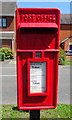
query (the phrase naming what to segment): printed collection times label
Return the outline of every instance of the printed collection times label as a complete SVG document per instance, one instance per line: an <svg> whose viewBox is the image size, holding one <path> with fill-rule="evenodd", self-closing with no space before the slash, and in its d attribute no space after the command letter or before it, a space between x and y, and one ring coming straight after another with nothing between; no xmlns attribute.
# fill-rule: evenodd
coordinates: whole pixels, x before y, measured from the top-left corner
<svg viewBox="0 0 72 120"><path fill-rule="evenodd" d="M46 62L31 62L30 65L30 93L42 93L46 92Z"/></svg>

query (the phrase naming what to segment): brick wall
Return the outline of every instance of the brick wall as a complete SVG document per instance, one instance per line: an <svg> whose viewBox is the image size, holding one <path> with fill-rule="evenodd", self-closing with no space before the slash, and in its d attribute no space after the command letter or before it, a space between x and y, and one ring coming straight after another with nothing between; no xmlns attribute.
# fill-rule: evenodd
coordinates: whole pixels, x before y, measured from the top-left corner
<svg viewBox="0 0 72 120"><path fill-rule="evenodd" d="M72 61L72 56L66 56L66 60L68 61Z"/></svg>
<svg viewBox="0 0 72 120"><path fill-rule="evenodd" d="M63 25L63 23L60 27L60 39L61 41L70 36L71 36L72 32L72 25Z"/></svg>
<svg viewBox="0 0 72 120"><path fill-rule="evenodd" d="M0 27L0 31L14 31L14 16L3 16L3 18L6 18L7 22L7 27L6 28L2 28L2 30ZM12 43L12 40L8 39L3 39L2 42L2 47L4 47L13 49L14 47L14 43ZM13 41L14 41L14 40L13 39ZM12 46L13 46L13 47L12 48Z"/></svg>
<svg viewBox="0 0 72 120"><path fill-rule="evenodd" d="M14 17L12 16L4 16L4 18L7 18L7 27L5 28L0 29L0 31L14 31Z"/></svg>
<svg viewBox="0 0 72 120"><path fill-rule="evenodd" d="M10 48L11 50L12 44L12 40L7 39L3 39L2 42L2 47L6 48Z"/></svg>
<svg viewBox="0 0 72 120"><path fill-rule="evenodd" d="M72 25L61 25L60 28L60 41L62 41L68 37L72 36ZM64 50L66 51L70 49L70 47L69 43L72 42L72 39L65 42Z"/></svg>
<svg viewBox="0 0 72 120"><path fill-rule="evenodd" d="M66 25L68 24L64 25L62 24L60 27L60 41L62 41L68 37L72 36L72 25ZM69 40L64 43L64 50L67 51L70 49L70 42L72 42L72 39ZM66 56L66 60L68 61L72 61L72 56Z"/></svg>
<svg viewBox="0 0 72 120"><path fill-rule="evenodd" d="M69 40L65 42L64 50L67 51L70 49L70 44L69 46L70 40Z"/></svg>

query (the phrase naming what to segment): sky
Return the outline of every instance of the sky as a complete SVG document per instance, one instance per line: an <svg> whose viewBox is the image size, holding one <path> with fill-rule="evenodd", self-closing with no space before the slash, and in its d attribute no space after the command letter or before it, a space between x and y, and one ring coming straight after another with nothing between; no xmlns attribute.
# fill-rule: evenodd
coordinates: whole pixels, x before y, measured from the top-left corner
<svg viewBox="0 0 72 120"><path fill-rule="evenodd" d="M72 2L20 2L20 0L19 0L18 5L18 7L23 8L23 7L26 8L59 8L62 14L68 14L72 13L71 6L72 6Z"/></svg>

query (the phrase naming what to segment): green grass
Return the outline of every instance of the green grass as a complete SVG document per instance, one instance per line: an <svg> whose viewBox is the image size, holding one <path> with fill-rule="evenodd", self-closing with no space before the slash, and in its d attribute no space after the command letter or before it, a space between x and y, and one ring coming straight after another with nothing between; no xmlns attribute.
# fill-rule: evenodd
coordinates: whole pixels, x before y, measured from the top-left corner
<svg viewBox="0 0 72 120"><path fill-rule="evenodd" d="M56 109L50 109L44 110L40 110L40 117L43 118L72 118L72 114L70 115L72 108L72 106L70 105L59 104ZM16 106L17 105L4 105L0 106L0 114L2 111L2 118L29 118L29 111L24 111L26 110L22 111L24 110L18 110ZM2 110L1 108L2 106Z"/></svg>
<svg viewBox="0 0 72 120"><path fill-rule="evenodd" d="M41 117L44 118L71 118L71 114L70 116L71 110L70 105L59 104L56 109L44 110L46 111L42 110L41 113Z"/></svg>
<svg viewBox="0 0 72 120"><path fill-rule="evenodd" d="M65 61L64 64L67 65L72 65L72 61Z"/></svg>

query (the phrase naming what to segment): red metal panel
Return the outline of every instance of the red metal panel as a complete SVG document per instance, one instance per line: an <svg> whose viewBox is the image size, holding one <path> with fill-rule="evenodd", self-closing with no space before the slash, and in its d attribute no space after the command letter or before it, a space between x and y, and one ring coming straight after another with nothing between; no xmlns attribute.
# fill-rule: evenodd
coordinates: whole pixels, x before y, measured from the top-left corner
<svg viewBox="0 0 72 120"><path fill-rule="evenodd" d="M58 58L60 34L60 12L58 9L38 8L17 8L16 13L16 43L17 61L17 85L18 99L17 97L18 104L18 108L22 110L26 110L47 109L52 109L56 107L57 103L58 85ZM46 61L46 89L47 89L45 93L30 93L30 63L31 61L35 62L42 62ZM36 58L36 52L40 52L41 54L40 58Z"/></svg>

